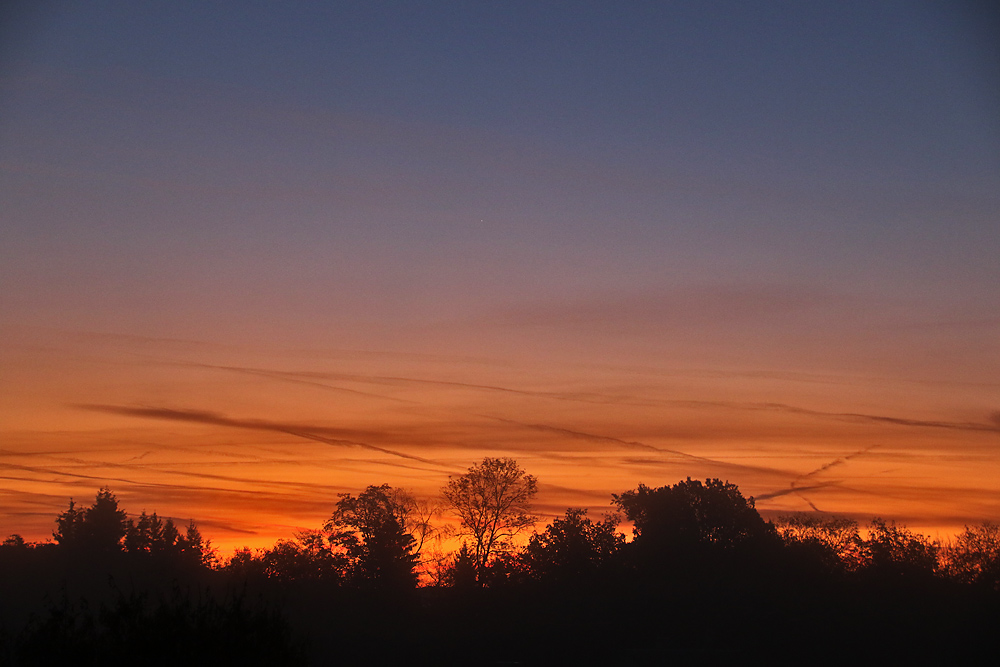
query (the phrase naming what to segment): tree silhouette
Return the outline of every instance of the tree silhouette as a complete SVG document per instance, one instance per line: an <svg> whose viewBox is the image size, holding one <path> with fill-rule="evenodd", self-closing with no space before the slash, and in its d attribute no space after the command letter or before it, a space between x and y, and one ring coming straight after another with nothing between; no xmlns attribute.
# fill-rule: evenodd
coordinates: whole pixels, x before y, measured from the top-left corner
<svg viewBox="0 0 1000 667"><path fill-rule="evenodd" d="M56 518L57 528L53 535L57 543L61 546L94 554L103 554L120 551L122 541L126 534L127 525L125 512L119 508L115 495L106 487L101 487L92 506L82 511L77 509L72 498L67 510Z"/></svg>
<svg viewBox="0 0 1000 667"><path fill-rule="evenodd" d="M674 485L652 489L642 484L636 490L613 496L614 502L634 524L636 538L663 543L667 548L672 544L709 544L724 548L731 548L773 532L755 509L753 498L744 498L736 485L709 478L704 482L688 479Z"/></svg>
<svg viewBox="0 0 1000 667"><path fill-rule="evenodd" d="M151 546L154 540L158 540L162 531L162 525L156 514L148 515L143 511L137 520L127 519L124 545L127 552L134 553L147 552L151 551Z"/></svg>
<svg viewBox="0 0 1000 667"><path fill-rule="evenodd" d="M256 553L248 547L242 547L234 550L232 556L222 565L221 569L226 572L236 575L240 580L246 580L266 577L265 566L260 550Z"/></svg>
<svg viewBox="0 0 1000 667"><path fill-rule="evenodd" d="M124 550L131 554L144 554L163 557L191 565L208 566L214 558L214 552L209 541L204 541L194 521L190 521L183 536L179 531L171 518L162 521L154 511L150 516L144 510L134 522L131 518L126 520L124 543Z"/></svg>
<svg viewBox="0 0 1000 667"><path fill-rule="evenodd" d="M9 549L17 549L22 550L28 548L28 545L20 534L15 533L7 537L0 546Z"/></svg>
<svg viewBox="0 0 1000 667"><path fill-rule="evenodd" d="M945 559L947 571L953 577L961 581L982 586L1000 591L1000 526L990 522L985 522L980 525L971 527L967 526L954 542L945 549Z"/></svg>
<svg viewBox="0 0 1000 667"><path fill-rule="evenodd" d="M343 555L335 553L327 542L323 533L319 531L303 531L296 534L295 540L278 540L272 548L263 552L256 562L248 549L236 552L229 566L232 571L243 571L244 574L259 573L269 578L284 582L297 581L317 581L338 582L342 579L347 560Z"/></svg>
<svg viewBox="0 0 1000 667"><path fill-rule="evenodd" d="M216 551L211 544L211 540L204 540L193 519L191 519L187 527L184 536L181 540L181 558L192 564L208 567L212 565L216 558Z"/></svg>
<svg viewBox="0 0 1000 667"><path fill-rule="evenodd" d="M439 579L445 585L460 589L468 588L474 586L476 582L476 566L474 554L469 548L467 543L463 542L461 546L452 559L450 563L442 568L442 573Z"/></svg>
<svg viewBox="0 0 1000 667"><path fill-rule="evenodd" d="M128 518L124 510L120 509L116 496L106 487L102 487L98 493L92 506L81 510L71 498L67 510L58 515L53 535L58 549L97 564L102 557L112 553L126 552L129 560L151 558L161 565L201 568L209 566L215 560L215 552L210 542L203 539L195 523L191 519L183 535L171 518L161 519L156 512L148 515L144 510L136 519Z"/></svg>
<svg viewBox="0 0 1000 667"><path fill-rule="evenodd" d="M342 494L326 530L303 531L264 550L238 550L223 568L176 566L187 562L207 563L212 552L192 521L185 530L168 518L145 512L126 520L112 492L102 488L91 508L71 504L56 520L55 543L30 544L14 534L0 544L0 664L100 664L201 662L280 664L295 656L295 647L312 646L312 662L399 664L432 637L451 651L440 662L536 662L540 664L643 664L696 655L713 662L733 658L772 657L773 646L759 639L780 626L785 651L805 654L821 646L831 662L863 655L927 662L927 644L946 647L948 657L973 664L993 644L1000 611L1000 528L991 523L969 528L944 550L923 536L879 518L861 532L853 520L811 514L785 517L777 531L757 514L753 501L728 482L687 480L661 488L640 487L613 497L616 504L634 524L635 539L625 544L614 516L592 521L582 509L569 508L518 550L501 535L485 562L476 550L471 529L457 554L442 556L436 586L413 592L416 544L408 526L426 522L427 512L414 513L408 495L387 485L368 487L358 495ZM495 498L520 497L522 504L508 503L517 528L536 484L512 460L486 459L453 484L483 517ZM630 634L627 642L578 641L605 631L608 617ZM828 639L853 634L859 626L869 631L849 644ZM288 614L286 627L267 610Z"/></svg>
<svg viewBox="0 0 1000 667"><path fill-rule="evenodd" d="M535 477L524 472L512 458L495 458L485 457L480 464L473 465L464 475L450 479L442 492L448 504L461 519L462 533L471 537L476 571L480 572L495 554L509 550L512 540L516 535L534 524L537 518L529 513L531 501L537 491L537 482Z"/></svg>
<svg viewBox="0 0 1000 667"><path fill-rule="evenodd" d="M901 577L928 577L934 574L937 568L939 547L924 537L892 522L887 522L880 518L873 518L869 526L869 534L863 545L867 552L867 569L871 574L876 575L884 580Z"/></svg>
<svg viewBox="0 0 1000 667"><path fill-rule="evenodd" d="M778 530L786 546L800 552L809 552L829 569L844 572L854 572L866 564L868 555L859 532L857 521L842 517L826 517L809 514L797 514L779 518Z"/></svg>
<svg viewBox="0 0 1000 667"><path fill-rule="evenodd" d="M56 543L63 547L74 547L79 544L83 536L83 530L84 512L77 509L75 501L70 497L68 509L56 517L57 529L52 533Z"/></svg>
<svg viewBox="0 0 1000 667"><path fill-rule="evenodd" d="M564 517L555 519L543 532L532 535L521 557L530 576L536 579L554 581L579 581L597 576L599 572L612 565L624 544L624 535L617 531L618 517L613 515L599 522L594 522L586 516L587 509L569 508Z"/></svg>
<svg viewBox="0 0 1000 667"><path fill-rule="evenodd" d="M613 496L614 502L634 525L634 538L629 550L635 563L649 573L677 576L681 571L704 574L735 573L734 566L749 567L766 548L776 546L779 541L774 527L762 519L755 509L753 499L744 497L735 485L715 479L708 479L704 482L688 479L677 484L653 489L641 484L637 489ZM666 562L672 563L671 568L663 568ZM753 553L756 559L746 559Z"/></svg>
<svg viewBox="0 0 1000 667"><path fill-rule="evenodd" d="M94 504L86 510L84 517L84 530L86 538L93 549L100 551L120 551L120 543L125 534L126 522L126 513L119 508L117 499L108 487L103 487L97 494Z"/></svg>
<svg viewBox="0 0 1000 667"><path fill-rule="evenodd" d="M417 545L415 538L406 531L407 518L414 505L412 496L384 484L379 486L369 486L356 497L348 493L341 494L335 510L325 527L329 534L330 543L343 549L347 556L350 579L355 583L385 587L413 587L416 583L417 555L414 550Z"/></svg>

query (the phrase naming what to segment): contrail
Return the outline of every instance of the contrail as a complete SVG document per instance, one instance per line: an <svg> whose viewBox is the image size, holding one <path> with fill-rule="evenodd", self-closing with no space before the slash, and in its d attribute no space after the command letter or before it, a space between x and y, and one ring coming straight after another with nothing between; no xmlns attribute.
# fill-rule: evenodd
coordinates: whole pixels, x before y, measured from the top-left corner
<svg viewBox="0 0 1000 667"><path fill-rule="evenodd" d="M759 466L751 466L743 464L727 462L691 454L678 450L658 447L641 442L622 439L617 437L591 433L545 424L535 424L520 422L515 420L487 415L478 415L481 417L530 429L556 433L579 439L616 444L621 446L677 456L696 462L713 465L757 472L774 473L775 469Z"/></svg>
<svg viewBox="0 0 1000 667"><path fill-rule="evenodd" d="M877 445L870 445L866 447L844 456L829 462L807 473L802 474L790 483L790 488L796 488L797 483L802 480L819 474L833 467L843 464L849 460L862 455L879 446Z"/></svg>
<svg viewBox="0 0 1000 667"><path fill-rule="evenodd" d="M795 478L790 483L788 488L773 492L757 495L756 499L768 499L794 493L808 504L815 511L821 511L811 500L804 495L804 491L818 490L824 488L828 488L832 484L819 484L803 487L797 486L800 481L813 477L837 466L842 465L851 459L862 455L879 446L880 445L869 445L850 454L837 458Z"/></svg>

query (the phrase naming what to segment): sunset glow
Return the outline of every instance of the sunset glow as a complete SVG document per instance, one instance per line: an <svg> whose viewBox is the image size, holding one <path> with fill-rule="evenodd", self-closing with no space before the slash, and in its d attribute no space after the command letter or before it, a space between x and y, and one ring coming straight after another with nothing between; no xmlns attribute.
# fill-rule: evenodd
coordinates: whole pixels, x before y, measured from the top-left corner
<svg viewBox="0 0 1000 667"><path fill-rule="evenodd" d="M532 2L384 13L340 6L272 12L198 3L132 11L123 3L85 5L12 17L0 65L0 532L44 542L71 497L86 503L108 485L126 510L194 520L225 556L239 546L265 547L328 519L339 494L386 482L434 501L448 478L486 456L510 456L540 481L535 511L547 522L572 506L610 512L611 493L714 476L738 485L767 519L798 511L892 518L934 538L947 539L964 525L1000 519L1000 74L977 17L902 3L849 3L822 8L733 5L719 15L699 9L536 8Z"/></svg>

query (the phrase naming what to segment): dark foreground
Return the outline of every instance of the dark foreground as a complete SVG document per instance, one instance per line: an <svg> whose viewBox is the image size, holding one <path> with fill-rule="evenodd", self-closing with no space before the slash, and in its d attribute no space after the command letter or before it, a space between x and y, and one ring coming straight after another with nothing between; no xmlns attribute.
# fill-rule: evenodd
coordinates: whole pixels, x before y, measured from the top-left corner
<svg viewBox="0 0 1000 667"><path fill-rule="evenodd" d="M785 664L995 664L1000 643L1000 527L989 523L969 528L950 545L940 545L896 525L876 519L862 532L852 519L816 515L788 516L777 525L764 521L733 484L687 480L668 487L638 489L614 496L616 506L634 526L631 542L617 529L619 516L592 521L584 510L572 508L522 545L489 553L466 546L434 563L423 561L388 486L370 487L357 498L344 493L324 531L306 531L267 550L240 550L221 566L192 521L184 534L154 514L128 518L110 491L102 488L90 509L71 507L57 517L53 543L29 544L13 535L0 546L0 664L7 665L557 665L711 664L757 662ZM418 569L435 585L417 586Z"/></svg>
<svg viewBox="0 0 1000 667"><path fill-rule="evenodd" d="M785 562L759 563L727 562L645 578L627 570L564 581L504 580L489 584L394 590L352 588L320 581L279 581L214 570L175 571L148 563L66 563L3 564L1 663L13 665L220 664L260 665L445 664L615 664L720 663L753 657L781 663L830 663L842 661L980 661L1000 649L1000 597L994 591L939 578L839 576Z"/></svg>

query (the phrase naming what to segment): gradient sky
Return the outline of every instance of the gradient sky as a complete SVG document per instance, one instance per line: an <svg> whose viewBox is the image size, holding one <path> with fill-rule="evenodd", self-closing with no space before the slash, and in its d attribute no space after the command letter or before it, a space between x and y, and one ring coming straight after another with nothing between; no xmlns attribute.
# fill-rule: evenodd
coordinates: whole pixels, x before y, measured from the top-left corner
<svg viewBox="0 0 1000 667"><path fill-rule="evenodd" d="M711 476L737 483L767 515L814 510L895 518L935 536L1000 515L1000 26L989 2L363 2L8 3L0 20L0 533L45 540L70 496L89 504L99 486L109 485L127 510L194 519L219 546L265 546L327 519L339 493L386 482L432 498L449 477L487 455L511 455L540 479L539 513L547 519L573 505L604 512L613 492Z"/></svg>

